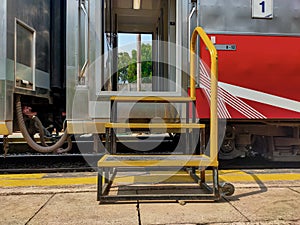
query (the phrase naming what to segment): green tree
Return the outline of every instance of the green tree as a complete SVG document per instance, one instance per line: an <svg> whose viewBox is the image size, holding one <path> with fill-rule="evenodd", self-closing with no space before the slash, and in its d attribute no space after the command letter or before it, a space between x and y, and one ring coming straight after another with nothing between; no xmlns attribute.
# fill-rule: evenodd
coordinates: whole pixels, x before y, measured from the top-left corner
<svg viewBox="0 0 300 225"><path fill-rule="evenodd" d="M142 64L142 75L143 83L151 83L152 81L152 46L149 44L142 44Z"/></svg>
<svg viewBox="0 0 300 225"><path fill-rule="evenodd" d="M142 44L141 49L142 57L141 55L142 65L142 77L143 83L151 83L152 79L152 46L149 44ZM127 65L128 65L126 69L127 71L127 77L120 78L118 78L124 82L129 81L127 82L132 83L136 82L137 78L137 67L136 63L137 59L137 52L136 50L132 50L132 57L130 61Z"/></svg>
<svg viewBox="0 0 300 225"><path fill-rule="evenodd" d="M128 79L128 67L132 60L130 56L127 52L120 52L122 53L118 53L118 77L119 81L125 83Z"/></svg>
<svg viewBox="0 0 300 225"><path fill-rule="evenodd" d="M137 78L137 64L136 66L137 58L137 54L136 50L132 50L132 58L129 66L128 67L128 81L129 83L133 83L136 82Z"/></svg>
<svg viewBox="0 0 300 225"><path fill-rule="evenodd" d="M131 54L132 58L127 52L120 52L118 55L118 71L119 81L123 83L128 82L128 83L132 83L136 82L137 76L136 58L137 58L136 54L137 54L136 50L132 50ZM142 55L142 77L143 83L151 83L152 79L152 46L149 44L142 44L142 49L141 47Z"/></svg>

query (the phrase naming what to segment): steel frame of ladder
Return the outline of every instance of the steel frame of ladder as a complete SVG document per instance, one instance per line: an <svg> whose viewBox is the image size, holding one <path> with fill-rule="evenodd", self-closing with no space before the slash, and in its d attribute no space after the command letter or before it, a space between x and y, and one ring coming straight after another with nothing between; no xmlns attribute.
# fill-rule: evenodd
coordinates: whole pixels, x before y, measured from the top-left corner
<svg viewBox="0 0 300 225"><path fill-rule="evenodd" d="M170 130L186 134L185 138L187 145L192 144L188 142L191 138L193 141L193 134L198 135L197 142L199 137L205 137L204 132L205 125L196 123L195 100L189 97L185 98L171 97L118 97L112 96L111 101L112 113L111 122L106 124L106 148L111 153L104 156L98 163L98 185L97 198L100 203L124 201L143 200L218 200L220 197L217 166L213 166L213 160L208 156L204 155L203 147L200 151L200 155L187 155L189 152L184 155L126 155L116 154L116 134L115 129L125 128L134 129L140 128L141 129L162 129L168 132ZM170 193L164 194L144 194L108 195L110 188L118 170L126 168L126 171L136 171L142 168L146 168L150 170L159 168L161 171L173 169L180 170L184 168L205 193L193 194L189 193L179 194ZM118 107L118 102L133 102L178 103L186 104L186 123L118 123L117 119ZM205 181L205 169L199 171L199 177L195 171L199 168L205 168L212 165L212 188ZM189 123L190 104L193 104L192 111L192 123ZM193 132L194 130L203 132Z"/></svg>
<svg viewBox="0 0 300 225"><path fill-rule="evenodd" d="M192 130L192 132L197 129L204 128L204 125L196 124L195 99L188 97L158 97L154 96L150 97L116 96L113 96L111 99L111 122L105 125L106 135L110 141L106 142L106 148L110 153L115 154L116 152L116 135L114 129L124 128L131 129L157 129L155 130L165 129L169 133L186 133L186 146L190 145L188 135L189 130ZM124 102L153 103L182 103L186 104L186 119L185 123L165 123L161 124L149 123L117 123L118 103ZM192 123L189 123L190 104L193 104L192 111Z"/></svg>
<svg viewBox="0 0 300 225"><path fill-rule="evenodd" d="M119 155L105 155L98 163L99 168L98 171L98 179L97 200L101 203L125 201L148 200L211 200L215 201L220 199L219 185L218 180L218 171L217 167L213 167L212 173L213 179L213 186L211 187L205 183L205 170L200 171L200 176L197 175L195 169L199 167L199 165L206 166L210 165L209 157L204 156L178 155L149 155L145 156ZM121 168L129 168L133 171L143 168L152 169L159 168L161 171L173 169L181 169L183 166L194 180L205 193L194 194L192 193L175 194L170 192L166 194L141 194L107 195L118 170Z"/></svg>
<svg viewBox="0 0 300 225"><path fill-rule="evenodd" d="M180 97L121 97L119 96L111 97L112 114L111 122L106 124L106 131L109 138L110 146L107 143L106 147L112 151L113 155L105 155L98 163L98 184L97 199L100 203L105 202L141 200L220 200L220 189L218 173L218 129L217 106L217 83L218 77L217 62L218 58L216 49L204 31L201 27L197 27L192 34L190 49L190 72L191 76L190 81L190 98ZM192 123L188 124L189 116L187 116L186 125L178 124L161 125L171 129L199 129L204 128L199 125L195 125L196 112L194 111L196 102L195 83L195 67L196 41L199 35L209 50L211 58L211 89L210 112L210 149L208 157L202 151L200 155L189 155L189 160L181 160L187 155L178 155L174 156L162 155L141 156L135 155L128 156L116 155L115 142L116 144L116 138L114 134L114 128L134 127L141 128L155 126L160 129L160 125L136 124L118 124L116 120L117 106L117 102L135 101L154 102L181 102L187 104L187 115L189 115L189 104L193 103ZM170 168L185 168L186 170L200 187L208 191L203 194L193 194L189 193L183 194L174 194L170 193L166 194L118 195L113 196L108 194L111 185L118 169L121 168L129 168L135 170L139 168L148 168L153 169L157 167L166 171ZM210 187L205 181L205 167L212 167L212 186ZM196 169L200 168L199 176L196 175ZM190 124L191 128L188 127Z"/></svg>

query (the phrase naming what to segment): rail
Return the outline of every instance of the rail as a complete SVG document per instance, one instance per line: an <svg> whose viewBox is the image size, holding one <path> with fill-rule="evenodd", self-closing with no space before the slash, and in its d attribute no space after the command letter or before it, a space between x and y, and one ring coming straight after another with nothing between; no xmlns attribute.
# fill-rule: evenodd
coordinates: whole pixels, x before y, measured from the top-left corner
<svg viewBox="0 0 300 225"><path fill-rule="evenodd" d="M190 46L190 76L191 74L190 81L190 97L195 99L196 94L195 87L196 83L195 82L195 64L196 46L198 34L208 49L210 53L211 63L211 88L210 111L210 156L213 161L213 164L218 164L217 156L218 154L218 127L217 104L217 96L218 74L218 58L217 51L215 47L207 35L205 31L201 27L197 27L193 32L191 39Z"/></svg>

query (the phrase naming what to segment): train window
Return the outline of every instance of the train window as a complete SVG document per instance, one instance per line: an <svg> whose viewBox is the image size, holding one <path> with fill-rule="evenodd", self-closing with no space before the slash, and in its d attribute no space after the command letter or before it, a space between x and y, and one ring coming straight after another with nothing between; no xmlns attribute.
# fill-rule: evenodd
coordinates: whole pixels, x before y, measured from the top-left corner
<svg viewBox="0 0 300 225"><path fill-rule="evenodd" d="M36 34L35 30L26 24L16 18L15 23L15 73L16 87L19 87L33 90L35 89L34 85L35 73L35 38Z"/></svg>
<svg viewBox="0 0 300 225"><path fill-rule="evenodd" d="M85 84L86 69L88 65L88 16L89 18L88 11L88 1L86 0L81 0L79 10L80 10L79 17L79 83L81 84Z"/></svg>
<svg viewBox="0 0 300 225"><path fill-rule="evenodd" d="M138 34L118 33L118 41L119 45L118 52L118 90L141 91L152 91L152 76L153 72L152 59L152 34ZM139 60L138 59L138 49L140 49L140 65L138 65ZM141 70L139 74L137 69L138 69L140 66ZM140 74L140 77L137 75Z"/></svg>

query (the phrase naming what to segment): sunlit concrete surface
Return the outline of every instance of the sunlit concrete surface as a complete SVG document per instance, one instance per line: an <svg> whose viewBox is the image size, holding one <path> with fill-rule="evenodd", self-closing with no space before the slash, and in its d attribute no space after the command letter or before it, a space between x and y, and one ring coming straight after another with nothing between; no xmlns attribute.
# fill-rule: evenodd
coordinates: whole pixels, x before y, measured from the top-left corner
<svg viewBox="0 0 300 225"><path fill-rule="evenodd" d="M245 171L220 171L220 180L232 182L236 189L234 195L230 197L223 197L220 202L139 202L112 204L99 204L96 200L96 173L83 173L4 175L0 175L0 224L44 224L64 224L68 225L91 224L111 224L130 225L141 224L146 225L161 224L178 225L188 224L227 225L231 224L238 225L283 225L287 224L296 225L300 224L300 187L299 170L267 170ZM130 174L116 179L116 184L122 184L133 181L134 177ZM139 180L145 180L141 176ZM19 187L18 181L22 181Z"/></svg>
<svg viewBox="0 0 300 225"><path fill-rule="evenodd" d="M107 205L99 205L96 200L96 193L66 193L64 194L58 194L54 196L48 203L28 224L34 224L38 225L43 223L44 220L48 222L43 224L68 224L89 225L95 224L104 225L110 225L137 224L137 217L136 208L135 204Z"/></svg>
<svg viewBox="0 0 300 225"><path fill-rule="evenodd" d="M30 219L35 216L38 211L51 199L52 195L47 195L43 194L41 195L16 195L0 196L0 224L7 225L23 225L27 223Z"/></svg>
<svg viewBox="0 0 300 225"><path fill-rule="evenodd" d="M266 186L263 186L259 188L244 189L237 189L235 195L230 197L226 197L232 206L239 210L242 215L250 221L271 221L269 220L287 221L300 220L300 192L295 191L288 187L284 188L274 188Z"/></svg>

